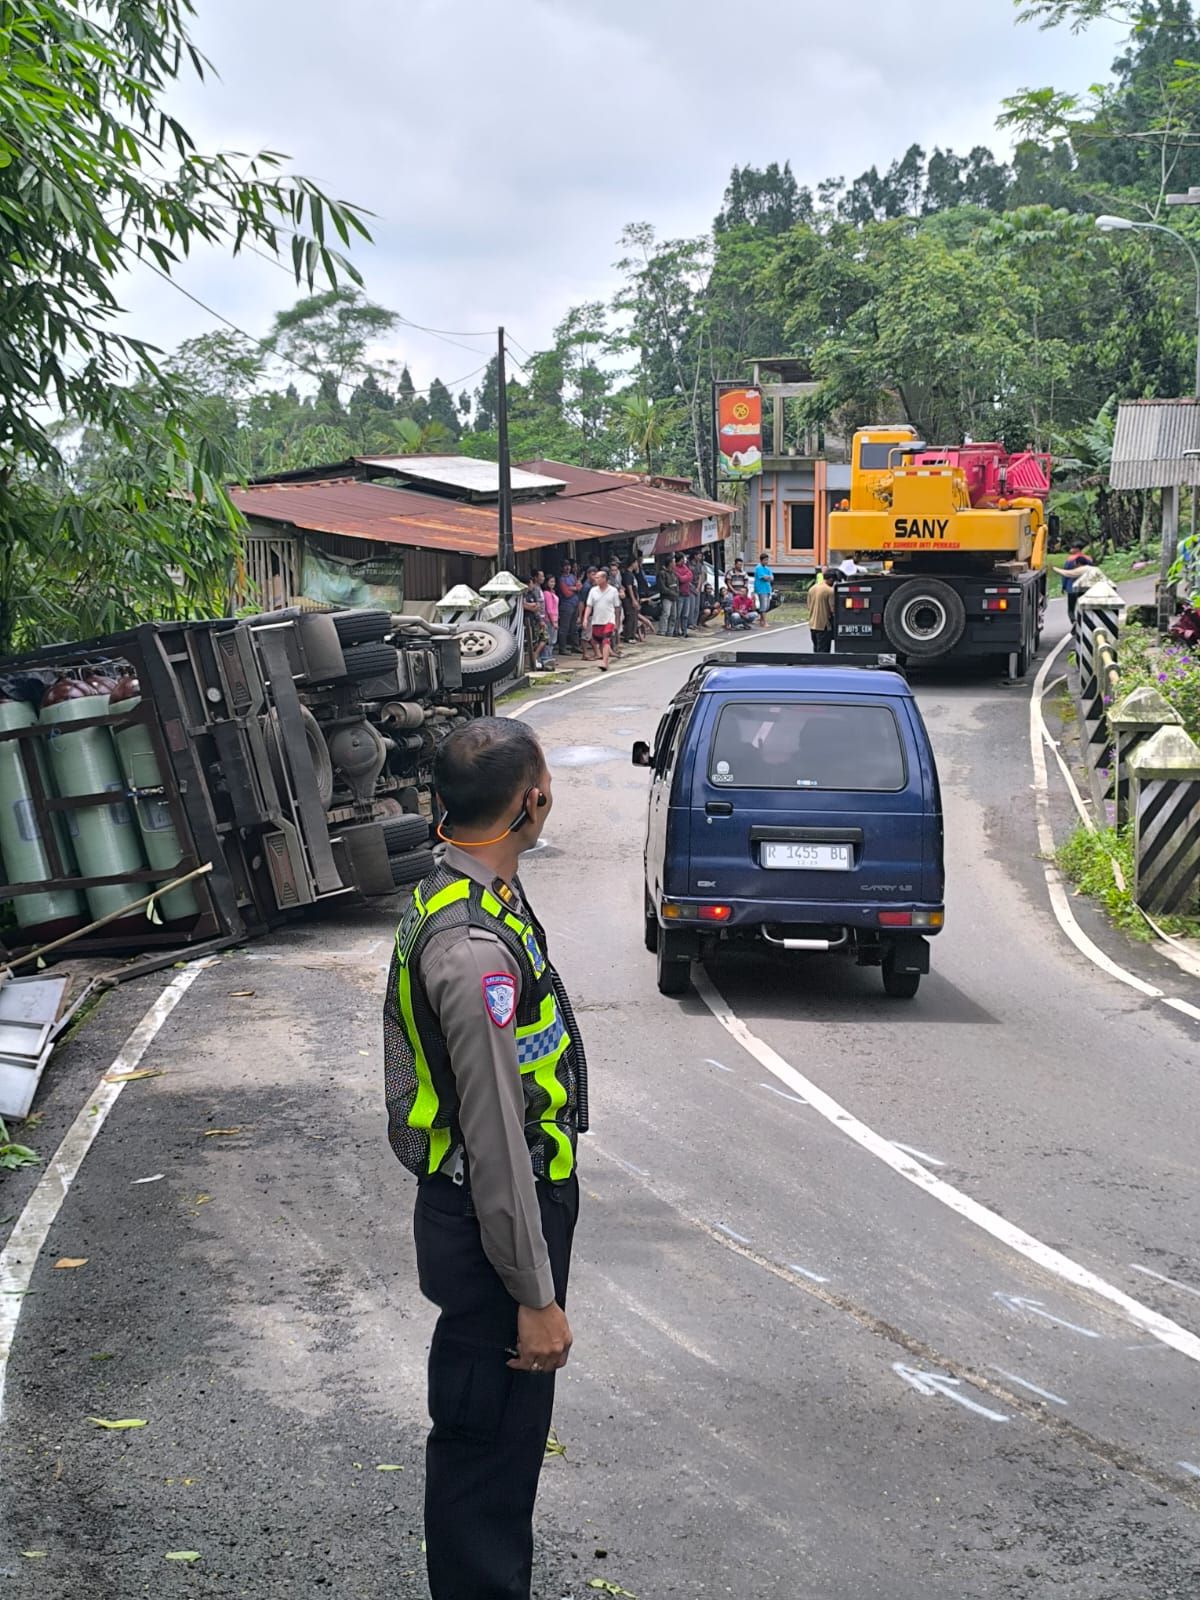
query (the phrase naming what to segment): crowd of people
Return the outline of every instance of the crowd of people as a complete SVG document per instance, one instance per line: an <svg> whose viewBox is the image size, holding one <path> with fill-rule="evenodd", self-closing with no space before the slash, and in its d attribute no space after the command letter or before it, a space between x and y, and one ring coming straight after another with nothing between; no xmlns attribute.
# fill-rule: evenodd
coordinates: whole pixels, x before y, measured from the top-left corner
<svg viewBox="0 0 1200 1600"><path fill-rule="evenodd" d="M710 574L700 552L664 556L655 563L653 586L635 553L625 560L577 568L575 561L565 560L558 575L534 570L522 600L531 666L534 671L552 671L558 659L573 653L607 671L612 659L620 657L625 646L640 643L653 632L661 636L687 638L720 616L725 630L766 626L774 589L773 571L762 558L750 573L739 557L720 580Z"/></svg>

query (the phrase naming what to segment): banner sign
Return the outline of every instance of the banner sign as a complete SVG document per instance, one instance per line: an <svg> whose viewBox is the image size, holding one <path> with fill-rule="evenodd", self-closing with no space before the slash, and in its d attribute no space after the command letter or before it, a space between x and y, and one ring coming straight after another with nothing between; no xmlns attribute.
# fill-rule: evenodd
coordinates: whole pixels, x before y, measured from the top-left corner
<svg viewBox="0 0 1200 1600"><path fill-rule="evenodd" d="M717 477L719 481L738 481L762 474L762 402L760 389L752 388L730 388L717 385L715 397L715 409L717 448Z"/></svg>

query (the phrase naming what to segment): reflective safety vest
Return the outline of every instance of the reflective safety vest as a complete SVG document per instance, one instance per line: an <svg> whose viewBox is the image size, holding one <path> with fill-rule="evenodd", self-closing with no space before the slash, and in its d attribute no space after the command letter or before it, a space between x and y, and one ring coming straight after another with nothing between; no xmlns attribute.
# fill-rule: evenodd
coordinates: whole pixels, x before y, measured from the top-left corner
<svg viewBox="0 0 1200 1600"><path fill-rule="evenodd" d="M574 1173L576 1134L586 1130L586 1061L577 1026L562 984L545 954L545 935L535 919L525 920L499 897L512 895L499 880L491 890L443 865L415 888L411 905L397 932L394 965L398 1030L391 1041L385 1066L393 1148L405 1166L418 1175L458 1171L463 1150L458 1097L446 1042L420 979L420 959L430 937L456 926L485 928L509 948L522 975L514 1029L525 1104L525 1132L535 1176L562 1183ZM492 1027L481 1007L481 1026Z"/></svg>

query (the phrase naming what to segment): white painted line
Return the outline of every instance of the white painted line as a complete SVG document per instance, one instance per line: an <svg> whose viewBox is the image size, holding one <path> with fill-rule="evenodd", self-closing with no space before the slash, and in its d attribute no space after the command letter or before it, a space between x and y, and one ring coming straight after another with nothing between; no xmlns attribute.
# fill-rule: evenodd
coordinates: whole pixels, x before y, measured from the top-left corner
<svg viewBox="0 0 1200 1600"><path fill-rule="evenodd" d="M786 1263L788 1270L813 1282L824 1284L831 1281L828 1277L818 1274L795 1263Z"/></svg>
<svg viewBox="0 0 1200 1600"><path fill-rule="evenodd" d="M1067 1400L1015 1374L994 1366L993 1370L1010 1381L1024 1388L1030 1392L1050 1402L1064 1407L1068 1405Z"/></svg>
<svg viewBox="0 0 1200 1600"><path fill-rule="evenodd" d="M1030 698L1029 735L1034 781L1037 832L1044 874L1052 909L1062 931L1081 954L1106 974L1147 997L1161 1001L1180 1013L1200 1022L1200 1009L1185 1001L1169 998L1162 990L1123 968L1096 945L1080 927L1071 909L1065 885L1056 864L1056 847L1049 815L1049 794L1044 739L1049 737L1041 711L1045 683L1054 661L1073 638L1068 632L1051 650L1038 672Z"/></svg>
<svg viewBox="0 0 1200 1600"><path fill-rule="evenodd" d="M962 1380L946 1374L911 1368L901 1362L894 1362L892 1366L892 1371L919 1394L925 1397L940 1395L952 1400L978 1415L997 1422L1008 1422L1007 1415L990 1409L973 1400L961 1391Z"/></svg>
<svg viewBox="0 0 1200 1600"><path fill-rule="evenodd" d="M670 1323L657 1312L635 1297L615 1281L599 1273L599 1282L605 1286L607 1296L620 1302L630 1311L670 1342L693 1358L711 1367L720 1369L724 1364Z"/></svg>
<svg viewBox="0 0 1200 1600"><path fill-rule="evenodd" d="M0 1375L0 1417L2 1421L8 1364L25 1295L45 1240L88 1151L126 1084L107 1080L114 1074L132 1072L173 1010L202 970L216 963L211 957L186 965L158 997L134 1029L71 1125L30 1197L0 1255Z"/></svg>
<svg viewBox="0 0 1200 1600"><path fill-rule="evenodd" d="M719 1232L738 1243L744 1245L748 1245L751 1243L750 1239L734 1230L721 1222L716 1222L713 1225Z"/></svg>
<svg viewBox="0 0 1200 1600"><path fill-rule="evenodd" d="M1103 1337L1099 1333L1071 1322L1046 1309L1042 1302L1026 1297L1012 1295L998 1291L992 1296L1009 1309L1019 1313L1024 1312L1085 1337L1096 1339Z"/></svg>
<svg viewBox="0 0 1200 1600"><path fill-rule="evenodd" d="M734 1069L713 1058L704 1058L704 1063L714 1067L723 1072L732 1073Z"/></svg>
<svg viewBox="0 0 1200 1600"><path fill-rule="evenodd" d="M1130 1264L1130 1269L1140 1274L1157 1280L1195 1297L1200 1299L1200 1290L1190 1285L1146 1267L1136 1264Z"/></svg>
<svg viewBox="0 0 1200 1600"><path fill-rule="evenodd" d="M895 1148L912 1156L926 1165L937 1167L944 1167L946 1163L914 1147L892 1140Z"/></svg>
<svg viewBox="0 0 1200 1600"><path fill-rule="evenodd" d="M930 1172L852 1114L789 1063L732 1012L701 966L694 966L692 974L694 987L720 1025L749 1055L787 1087L807 1098L810 1106L857 1145L961 1217L1054 1276L1121 1308L1131 1323L1195 1362L1200 1363L1200 1337L1149 1308L1087 1269Z"/></svg>
<svg viewBox="0 0 1200 1600"><path fill-rule="evenodd" d="M610 1152L606 1152L609 1158L619 1166L631 1173L638 1176L646 1178L650 1176L649 1172L629 1162Z"/></svg>
<svg viewBox="0 0 1200 1600"><path fill-rule="evenodd" d="M1200 1466L1187 1461L1180 1461L1176 1464L1188 1473L1200 1479Z"/></svg>
<svg viewBox="0 0 1200 1600"><path fill-rule="evenodd" d="M802 1105L807 1105L807 1102L800 1097L789 1093L780 1089L773 1085L763 1083L758 1086L765 1089L781 1098Z"/></svg>
<svg viewBox="0 0 1200 1600"><path fill-rule="evenodd" d="M611 683L615 678L671 661L684 659L695 656L712 654L723 649L736 647L716 643L714 638L700 648L663 654L624 668L611 669L607 674L601 674L597 668L597 674L565 688L523 703L502 714L511 718L519 718L527 711L599 684ZM807 624L795 623L769 630L768 636L803 628Z"/></svg>

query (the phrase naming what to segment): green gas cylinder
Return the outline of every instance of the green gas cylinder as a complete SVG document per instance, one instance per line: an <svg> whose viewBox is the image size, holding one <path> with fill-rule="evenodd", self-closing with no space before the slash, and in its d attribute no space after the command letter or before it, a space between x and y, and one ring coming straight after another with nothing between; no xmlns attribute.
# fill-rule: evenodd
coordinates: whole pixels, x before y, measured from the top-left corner
<svg viewBox="0 0 1200 1600"><path fill-rule="evenodd" d="M162 797L136 794L133 798L134 812L146 855L152 868L166 870L178 867L183 851L166 802ZM162 775L148 729L143 723L113 732L118 756L129 790L162 788ZM161 916L169 922L195 919L199 912L199 903L189 886L162 895L157 902ZM134 677L120 679L108 698L112 710L134 710L141 702L140 686Z"/></svg>
<svg viewBox="0 0 1200 1600"><path fill-rule="evenodd" d="M8 882L34 882L59 876L52 869L19 747L32 747L45 793L52 793L41 739L0 741L0 853ZM84 921L84 903L80 894L69 889L14 897L13 906L19 927L55 937ZM0 732L30 726L37 721L33 708L26 702L0 699ZM54 813L52 823L66 875L75 871L75 860L61 813Z"/></svg>
<svg viewBox="0 0 1200 1600"><path fill-rule="evenodd" d="M71 694L73 687L63 680L46 691L39 719L55 727L48 739L51 770L57 792L62 798L111 791L118 797L111 805L81 807L73 812L76 824L75 853L84 876L103 876L142 870L145 861L131 811L124 798L124 786L110 730L103 727L70 731L70 723L104 713L108 706L108 694ZM85 891L91 915L96 919L119 911L143 898L148 889L141 882L93 887Z"/></svg>

